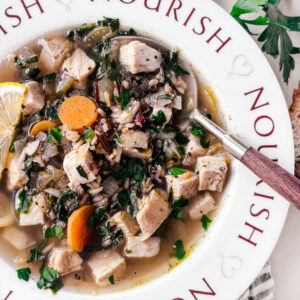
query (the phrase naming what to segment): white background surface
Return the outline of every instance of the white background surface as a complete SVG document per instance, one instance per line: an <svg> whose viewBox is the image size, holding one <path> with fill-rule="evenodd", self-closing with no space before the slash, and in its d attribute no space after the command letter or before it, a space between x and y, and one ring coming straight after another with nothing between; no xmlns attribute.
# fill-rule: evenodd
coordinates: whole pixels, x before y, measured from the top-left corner
<svg viewBox="0 0 300 300"><path fill-rule="evenodd" d="M277 245L270 259L271 263L272 272L275 282L275 300L300 300L300 213L293 207L291 207L288 216L284 229ZM279 72L279 63L269 56L266 56L272 67L280 83L286 98L287 105L289 106L292 101L292 95L295 88L297 88L300 80L300 54L294 56L296 63L296 67L293 72L288 87L283 81L282 76ZM282 0L280 6L281 9L285 14L293 16L300 16L300 0ZM230 12L235 1L236 0L215 0L215 2ZM300 32L296 33L292 33L292 37L294 46L300 47Z"/></svg>

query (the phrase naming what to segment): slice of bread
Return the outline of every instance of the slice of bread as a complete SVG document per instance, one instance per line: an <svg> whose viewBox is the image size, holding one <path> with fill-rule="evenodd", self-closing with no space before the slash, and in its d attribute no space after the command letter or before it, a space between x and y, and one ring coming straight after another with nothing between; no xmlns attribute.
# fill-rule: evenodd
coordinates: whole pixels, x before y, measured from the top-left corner
<svg viewBox="0 0 300 300"><path fill-rule="evenodd" d="M294 92L293 98L293 102L289 109L290 117L291 118L294 137L295 149L295 175L300 178L300 81L299 83L299 87Z"/></svg>

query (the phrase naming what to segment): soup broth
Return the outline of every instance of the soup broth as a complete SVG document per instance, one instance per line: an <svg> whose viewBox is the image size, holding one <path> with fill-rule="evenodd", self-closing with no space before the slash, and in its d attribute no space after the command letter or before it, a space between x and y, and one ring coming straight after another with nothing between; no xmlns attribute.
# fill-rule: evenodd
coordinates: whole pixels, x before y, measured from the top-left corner
<svg viewBox="0 0 300 300"><path fill-rule="evenodd" d="M121 46L114 39L121 35L135 36L135 30L124 31L119 29L117 20L106 19L100 22L49 34L30 43L9 56L1 65L0 82L20 82L28 87L22 114L1 180L1 196L9 199L16 216L13 224L3 227L0 232L1 255L17 269L30 268L33 278L38 278L41 270L57 271L57 282L51 282L47 285L42 274L39 283L41 288L51 288L56 293L63 285L70 289L86 293L105 293L133 287L166 273L190 254L195 244L204 237L220 203L225 176L230 157L222 148L218 140L199 127L195 127L187 121L175 125L173 116L180 113L188 92L186 82L190 76L178 63L176 51L161 52L135 39ZM213 92L210 88L202 85L200 109L216 121L220 120ZM29 240L22 243L13 242L20 237ZM63 261L67 261L69 266L65 266ZM30 256L33 261L28 263Z"/></svg>

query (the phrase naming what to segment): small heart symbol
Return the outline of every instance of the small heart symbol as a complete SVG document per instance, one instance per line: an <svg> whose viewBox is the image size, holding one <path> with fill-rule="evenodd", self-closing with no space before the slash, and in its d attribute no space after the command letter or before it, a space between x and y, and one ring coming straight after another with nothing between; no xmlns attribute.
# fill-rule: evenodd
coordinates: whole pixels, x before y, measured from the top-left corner
<svg viewBox="0 0 300 300"><path fill-rule="evenodd" d="M70 11L71 10L71 6L70 6L73 1L74 0L56 0L57 2L65 6L66 11Z"/></svg>
<svg viewBox="0 0 300 300"><path fill-rule="evenodd" d="M244 76L248 76L253 73L253 68L251 64L248 62L247 58L243 55L239 55L235 57L232 64L232 71L228 73L228 76L231 77L234 75Z"/></svg>
<svg viewBox="0 0 300 300"><path fill-rule="evenodd" d="M220 254L219 256L222 261L221 262L221 272L224 277L228 279L234 277L237 271L239 271L243 266L243 262L241 258L237 256L224 256L224 254Z"/></svg>

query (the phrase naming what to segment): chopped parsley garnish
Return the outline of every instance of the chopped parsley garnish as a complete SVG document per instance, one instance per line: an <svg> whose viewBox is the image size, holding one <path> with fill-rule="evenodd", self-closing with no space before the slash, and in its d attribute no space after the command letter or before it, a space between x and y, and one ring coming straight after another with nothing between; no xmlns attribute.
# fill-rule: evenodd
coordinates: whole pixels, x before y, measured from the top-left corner
<svg viewBox="0 0 300 300"><path fill-rule="evenodd" d="M120 25L119 19L115 19L106 17L105 16L103 21L99 21L96 23L100 26L108 26L110 27L112 32L113 32L119 29Z"/></svg>
<svg viewBox="0 0 300 300"><path fill-rule="evenodd" d="M122 207L126 208L126 211L132 215L134 217L135 217L138 211L138 202L136 192L134 189L131 189L129 193L128 192L127 190L123 190L118 193L117 196L117 200Z"/></svg>
<svg viewBox="0 0 300 300"><path fill-rule="evenodd" d="M117 102L121 105L123 109L126 109L129 102L130 96L130 92L129 90L125 90L122 92L122 96L121 98L116 96L114 97Z"/></svg>
<svg viewBox="0 0 300 300"><path fill-rule="evenodd" d="M204 214L201 219L202 226L205 230L206 231L207 231L209 226L212 221L208 216Z"/></svg>
<svg viewBox="0 0 300 300"><path fill-rule="evenodd" d="M189 141L189 139L180 132L178 132L175 137L175 141L180 145L186 145Z"/></svg>
<svg viewBox="0 0 300 300"><path fill-rule="evenodd" d="M38 56L36 55L34 56L33 56L25 61L26 65L28 65L33 63L37 63L39 60Z"/></svg>
<svg viewBox="0 0 300 300"><path fill-rule="evenodd" d="M57 73L55 72L53 73L51 73L44 76L43 79L48 82L50 82L56 80L57 76Z"/></svg>
<svg viewBox="0 0 300 300"><path fill-rule="evenodd" d="M86 140L92 137L94 137L95 133L93 129L92 128L88 128L85 133L84 139Z"/></svg>
<svg viewBox="0 0 300 300"><path fill-rule="evenodd" d="M95 25L97 24L93 23L91 24L84 24L81 26L68 31L67 33L67 37L70 41L75 42L75 41L77 37L78 36L82 38L83 37L97 26Z"/></svg>
<svg viewBox="0 0 300 300"><path fill-rule="evenodd" d="M181 168L173 167L175 168L171 168L170 171L171 175L175 176L180 175L184 173L184 169L183 171Z"/></svg>
<svg viewBox="0 0 300 300"><path fill-rule="evenodd" d="M62 130L59 128L54 128L50 129L50 136L55 138L57 141L57 142L61 143L62 139Z"/></svg>
<svg viewBox="0 0 300 300"><path fill-rule="evenodd" d="M24 189L22 189L18 195L19 203L17 211L20 213L28 214L29 208L32 202L32 197L30 192L28 192Z"/></svg>
<svg viewBox="0 0 300 300"><path fill-rule="evenodd" d="M50 228L47 228L45 232L45 238L55 237L57 238L61 238L65 235L64 234L62 226L57 226L59 225L55 226L54 226Z"/></svg>
<svg viewBox="0 0 300 300"><path fill-rule="evenodd" d="M184 211L180 210L179 210L177 211L176 212L176 218L180 219L184 218Z"/></svg>
<svg viewBox="0 0 300 300"><path fill-rule="evenodd" d="M29 280L29 279L31 272L30 268L26 267L28 268L24 268L16 270L18 278L20 279L28 282Z"/></svg>
<svg viewBox="0 0 300 300"><path fill-rule="evenodd" d="M109 278L109 282L113 285L115 284L114 280L114 276L112 274Z"/></svg>
<svg viewBox="0 0 300 300"><path fill-rule="evenodd" d="M202 128L198 127L197 128L193 128L192 132L191 133L195 136L202 136L203 134L204 133Z"/></svg>
<svg viewBox="0 0 300 300"><path fill-rule="evenodd" d="M188 206L189 202L190 201L182 196L177 200L173 201L172 205L171 206L172 209L181 208Z"/></svg>
<svg viewBox="0 0 300 300"><path fill-rule="evenodd" d="M161 126L162 125L166 122L166 118L165 113L161 110L159 110L156 117L155 115L154 117L156 124Z"/></svg>
<svg viewBox="0 0 300 300"><path fill-rule="evenodd" d="M178 60L178 55L179 55L178 51L174 52L168 51L164 51L162 54L164 68L174 71L176 75L187 75L190 73L184 69L179 65Z"/></svg>
<svg viewBox="0 0 300 300"><path fill-rule="evenodd" d="M175 257L179 260L181 260L185 257L186 253L182 240L177 240L174 245L175 247L175 255L174 253Z"/></svg>
<svg viewBox="0 0 300 300"><path fill-rule="evenodd" d="M95 217L93 213L89 218L86 224L86 227L90 227L94 225L95 221Z"/></svg>
<svg viewBox="0 0 300 300"><path fill-rule="evenodd" d="M124 251L128 254L131 254L132 252L132 250L127 249Z"/></svg>
<svg viewBox="0 0 300 300"><path fill-rule="evenodd" d="M119 144L122 144L122 141L119 134L117 133L115 133L115 136Z"/></svg>
<svg viewBox="0 0 300 300"><path fill-rule="evenodd" d="M45 259L39 271L40 273L40 277L37 283L37 287L41 289L43 288L45 289L50 288L53 293L54 294L63 287L63 284L59 274L58 271L46 266L45 263Z"/></svg>
<svg viewBox="0 0 300 300"><path fill-rule="evenodd" d="M177 148L177 152L181 155L185 155L186 153L185 149L182 147L177 147L176 150Z"/></svg>
<svg viewBox="0 0 300 300"><path fill-rule="evenodd" d="M34 249L30 249L29 258L28 257L27 263L30 263L37 260L41 260L45 259L45 258L44 254L37 249L38 248L32 248Z"/></svg>
<svg viewBox="0 0 300 300"><path fill-rule="evenodd" d="M85 171L81 165L80 164L77 168L76 166L76 169L80 176L86 179L88 179L88 177Z"/></svg>

